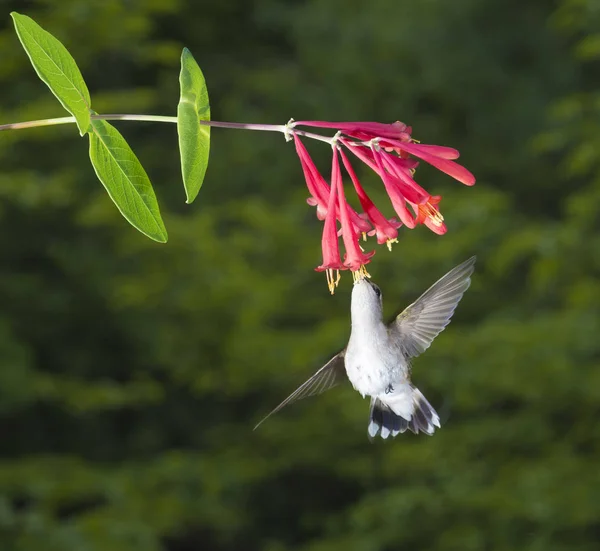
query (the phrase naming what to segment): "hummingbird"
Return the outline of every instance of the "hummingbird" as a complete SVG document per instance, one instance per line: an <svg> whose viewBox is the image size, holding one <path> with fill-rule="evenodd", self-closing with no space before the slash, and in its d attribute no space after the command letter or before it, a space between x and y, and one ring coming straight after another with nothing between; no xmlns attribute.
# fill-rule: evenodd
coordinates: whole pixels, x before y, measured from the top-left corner
<svg viewBox="0 0 600 551"><path fill-rule="evenodd" d="M367 431L370 440L379 435L384 439L403 433L408 429L417 435L420 431L431 436L441 426L439 415L411 380L411 360L427 350L437 335L448 325L459 302L470 284L476 258L473 256L447 273L387 325L383 320L382 297L380 288L365 277L357 278L352 289L351 302L351 333L347 346L333 357L311 377L256 425L255 429L271 416L290 403L309 396L320 394L347 379L361 395L370 397L370 417Z"/></svg>

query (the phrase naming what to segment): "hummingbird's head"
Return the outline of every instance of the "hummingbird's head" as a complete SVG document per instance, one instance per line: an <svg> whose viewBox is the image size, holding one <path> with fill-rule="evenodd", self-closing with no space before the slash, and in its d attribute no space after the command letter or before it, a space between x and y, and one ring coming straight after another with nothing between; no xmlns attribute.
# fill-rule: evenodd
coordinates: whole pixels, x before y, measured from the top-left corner
<svg viewBox="0 0 600 551"><path fill-rule="evenodd" d="M351 311L353 323L359 320L367 318L373 318L379 321L382 319L382 295L379 287L366 278L357 280L353 287L351 302Z"/></svg>

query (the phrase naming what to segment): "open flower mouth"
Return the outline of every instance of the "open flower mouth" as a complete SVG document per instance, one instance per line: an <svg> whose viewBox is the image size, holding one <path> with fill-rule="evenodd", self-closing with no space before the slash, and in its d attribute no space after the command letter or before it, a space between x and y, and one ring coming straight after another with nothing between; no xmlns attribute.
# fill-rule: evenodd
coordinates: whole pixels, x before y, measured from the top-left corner
<svg viewBox="0 0 600 551"><path fill-rule="evenodd" d="M444 222L444 218L436 207L428 200L424 205L421 206L421 211L424 217L429 218L432 224L436 226L441 227Z"/></svg>

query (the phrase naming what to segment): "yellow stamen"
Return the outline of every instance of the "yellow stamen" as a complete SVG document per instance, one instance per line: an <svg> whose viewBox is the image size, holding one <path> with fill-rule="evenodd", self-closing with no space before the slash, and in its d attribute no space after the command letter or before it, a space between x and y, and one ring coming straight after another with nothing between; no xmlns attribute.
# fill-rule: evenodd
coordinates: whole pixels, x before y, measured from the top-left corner
<svg viewBox="0 0 600 551"><path fill-rule="evenodd" d="M363 279L367 278L371 278L371 276L368 272L365 265L361 265L359 269L355 271L352 272L353 279L355 284L362 280Z"/></svg>
<svg viewBox="0 0 600 551"><path fill-rule="evenodd" d="M397 237L393 239L388 239L386 242L387 247L390 252L392 251L392 244L394 243L398 243Z"/></svg>
<svg viewBox="0 0 600 551"><path fill-rule="evenodd" d="M428 201L425 205L422 205L422 209L423 209L427 217L431 219L432 223L437 226L441 226L444 220L444 218L438 210Z"/></svg>
<svg viewBox="0 0 600 551"><path fill-rule="evenodd" d="M334 277L334 269L326 269L326 275L329 292L333 295L335 291L335 289L338 285L341 278L339 270L335 270L336 273Z"/></svg>
<svg viewBox="0 0 600 551"><path fill-rule="evenodd" d="M362 235L363 241L367 241L367 236L366 232L362 232Z"/></svg>

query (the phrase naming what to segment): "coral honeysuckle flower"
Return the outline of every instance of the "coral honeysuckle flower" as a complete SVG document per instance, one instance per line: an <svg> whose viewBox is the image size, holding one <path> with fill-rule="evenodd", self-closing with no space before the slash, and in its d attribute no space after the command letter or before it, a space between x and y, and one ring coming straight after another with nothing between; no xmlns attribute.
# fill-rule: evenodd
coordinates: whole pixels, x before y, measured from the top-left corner
<svg viewBox="0 0 600 551"><path fill-rule="evenodd" d="M318 170L304 145L301 141L298 136L294 135L294 139L297 151L305 177L307 187L311 196L307 201L309 205L317 207L317 216L320 220L324 220L327 212L327 203L330 192L329 186ZM350 215L352 222L360 232L367 232L371 230L370 225L360 217L358 213L350 207Z"/></svg>
<svg viewBox="0 0 600 551"><path fill-rule="evenodd" d="M412 177L412 172L400 163L403 159L397 160L388 155L381 155L383 164L388 171L398 177L400 187L403 187L406 196L406 200L410 205L416 215L416 224L424 224L435 233L441 235L447 232L447 228L443 221L444 219L437 206L441 200L441 196L432 196L421 187Z"/></svg>
<svg viewBox="0 0 600 551"><path fill-rule="evenodd" d="M383 149L377 144L371 144L371 151L344 140L341 140L355 155L373 169L382 179L395 211L406 226L412 229L418 224L423 223L433 231L439 234L445 233L447 229L443 222L443 218L438 208L434 208L430 200L432 196L421 187L412 177L418 163L414 160L401 158ZM415 212L415 217L410 213L406 207L407 202ZM430 216L423 216L426 212ZM435 204L439 204L439 198Z"/></svg>
<svg viewBox="0 0 600 551"><path fill-rule="evenodd" d="M385 169L380 155L375 155L375 160L379 174L382 179L383 183L395 211L404 225L411 229L416 226L416 217L411 214L406 205L407 199L405 196L409 190L408 186L401 186L401 179L395 177L388 173ZM419 201L418 197L411 202Z"/></svg>
<svg viewBox="0 0 600 551"><path fill-rule="evenodd" d="M338 207L340 212L341 224L341 231L346 253L344 261L344 266L352 271L357 271L369 262L375 251L366 254L360 249L359 240L360 235L355 230L350 218L350 207L346 201L343 186L343 182L339 162L337 143L333 148L332 170L331 187L337 186L338 202Z"/></svg>
<svg viewBox="0 0 600 551"><path fill-rule="evenodd" d="M452 160L458 157L458 152L450 148L412 143L395 140L384 139L380 141L381 147L392 147L398 152L404 152L419 158L462 183L470 186L475 184L475 177L471 172Z"/></svg>
<svg viewBox="0 0 600 551"><path fill-rule="evenodd" d="M334 152L332 162L331 181L322 239L323 263L316 270L326 272L329 291L333 294L340 280L339 270L349 269L355 272L364 270L364 265L368 263L374 252L364 254L358 242L360 234L351 218L351 209L346 200L343 187L343 181L339 164L337 145L333 145ZM336 225L339 217L341 225L340 231L346 251L344 262L341 261L339 246L339 239Z"/></svg>
<svg viewBox="0 0 600 551"><path fill-rule="evenodd" d="M327 211L327 204L329 193L329 187L318 172L307 150L301 141L298 136L294 135L294 140L297 153L301 164L308 190L311 196L307 201L309 205L317 207L317 217L321 220L325 219ZM315 179L315 173L319 175Z"/></svg>
<svg viewBox="0 0 600 551"><path fill-rule="evenodd" d="M339 131L346 135L365 141L378 138L388 138L406 141L410 141L412 129L405 124L398 121L390 124L373 122L337 122L315 121L295 121L292 126L306 126L320 128L331 128Z"/></svg>
<svg viewBox="0 0 600 551"><path fill-rule="evenodd" d="M460 153L454 148L418 143L412 137L412 127L398 121L391 124L364 122L290 121L286 126L287 136L293 137L310 196L307 202L317 208L317 217L324 221L322 244L323 262L316 270L326 271L329 289L333 293L340 279L339 270L349 269L357 277L368 276L364 265L370 262L375 251L365 253L360 246L360 237L376 236L378 244L386 244L391 251L391 243L397 242L398 230L402 225L412 229L422 224L440 236L448 231L439 208L441 195L433 196L417 183L413 176L421 160L468 186L475 184L474 175L455 161ZM380 178L399 220L387 218L373 202L365 190L345 153L344 148L374 171ZM331 181L327 182L319 172L301 140L301 136L331 143L333 151ZM363 212L357 212L348 202L345 195L339 157L351 180ZM335 129L338 133L330 138L297 128L304 127ZM343 263L340 256L339 241L340 236L344 242L345 254Z"/></svg>
<svg viewBox="0 0 600 551"><path fill-rule="evenodd" d="M334 128L347 136L353 137L362 141L379 140L382 147L393 149L400 154L404 153L421 159L449 175L465 185L473 185L476 179L467 169L452 161L459 157L459 152L455 149L448 147L415 143L411 136L412 128L399 121L389 124L369 122L341 122L309 121L298 121L293 123L293 127L300 126L310 126L320 128Z"/></svg>
<svg viewBox="0 0 600 551"><path fill-rule="evenodd" d="M337 196L338 186L332 185L330 188L323 230L322 241L322 246L323 262L316 270L326 272L328 287L332 295L339 282L340 278L339 271L344 269L340 256L338 234L336 225L337 213Z"/></svg>
<svg viewBox="0 0 600 551"><path fill-rule="evenodd" d="M411 177L419 163L411 159L400 158L395 155L385 151L376 144L372 144L370 149L354 145L348 141L342 140L340 141L361 160L374 171L378 174L384 183L386 178L390 181L394 182L412 202L419 202L430 195Z"/></svg>
<svg viewBox="0 0 600 551"><path fill-rule="evenodd" d="M373 226L378 244L386 243L391 251L391 244L397 241L398 229L402 224L392 219L387 219L374 204L365 191L355 173L351 164L343 150L339 151L343 164L351 179L360 202L366 216Z"/></svg>

